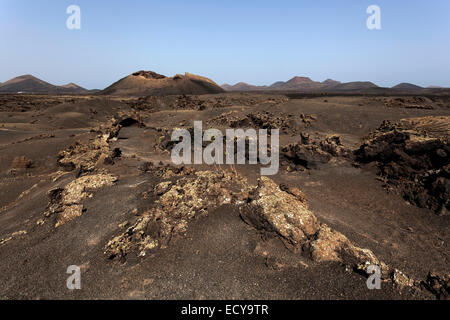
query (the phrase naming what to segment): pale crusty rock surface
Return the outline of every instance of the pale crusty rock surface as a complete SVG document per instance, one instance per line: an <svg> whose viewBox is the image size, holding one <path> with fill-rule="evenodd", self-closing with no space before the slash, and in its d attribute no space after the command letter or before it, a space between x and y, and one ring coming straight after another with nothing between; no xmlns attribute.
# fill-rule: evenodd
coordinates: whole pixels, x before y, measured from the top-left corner
<svg viewBox="0 0 450 320"><path fill-rule="evenodd" d="M259 181L259 186L252 192L255 198L249 204L245 205L241 208L241 214L244 219L253 224L260 229L273 230L278 234L287 242L295 246L301 245L311 237L318 231L319 225L316 217L307 208L306 203L302 203L294 196L283 191L270 179L266 177L262 177Z"/></svg>
<svg viewBox="0 0 450 320"><path fill-rule="evenodd" d="M378 265L386 278L390 272L389 267L377 258L371 250L357 247L344 235L319 222L315 215L307 208L306 201L284 191L272 180L264 176L259 181L258 186L250 192L254 197L251 202L241 207L241 215L246 222L253 225L258 229L277 234L290 246L310 253L312 259L319 262L328 262L332 261L347 264L351 267L365 272L369 265Z"/></svg>
<svg viewBox="0 0 450 320"><path fill-rule="evenodd" d="M95 174L93 175L83 176L69 183L62 189L57 189L51 190L49 194L50 198L50 203L44 215L48 217L57 212L58 216L55 227L59 227L69 221L71 221L83 214L83 209L82 200L93 196L93 192L103 187L111 186L117 181L117 177L109 174Z"/></svg>
<svg viewBox="0 0 450 320"><path fill-rule="evenodd" d="M245 179L239 179L227 172L198 171L191 177L181 177L176 182L164 181L155 186L154 193L159 196L153 208L147 212L123 233L114 238L106 244L105 253L111 257L124 256L132 249L136 248L141 256L145 256L147 250L159 247L165 247L173 236L184 233L187 228L188 221L194 218L207 215L209 211L214 209L221 205L231 203L236 200L236 195L245 188ZM169 169L162 177L168 178L176 175ZM172 174L168 175L169 170Z"/></svg>

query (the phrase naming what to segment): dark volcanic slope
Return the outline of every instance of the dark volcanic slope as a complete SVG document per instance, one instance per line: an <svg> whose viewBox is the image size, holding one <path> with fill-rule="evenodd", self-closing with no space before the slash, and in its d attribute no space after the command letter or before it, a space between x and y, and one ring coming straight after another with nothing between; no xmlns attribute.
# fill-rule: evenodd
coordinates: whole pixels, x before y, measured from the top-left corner
<svg viewBox="0 0 450 320"><path fill-rule="evenodd" d="M144 96L151 95L196 94L220 93L225 91L213 81L207 78L187 73L184 75L177 75L173 77L168 77L149 71L139 71L128 76L118 81L102 91L101 94L108 95Z"/></svg>
<svg viewBox="0 0 450 320"><path fill-rule="evenodd" d="M397 85L392 87L392 89L400 90L404 90L409 91L409 90L414 91L420 90L424 88L421 87L410 83L401 83Z"/></svg>
<svg viewBox="0 0 450 320"><path fill-rule="evenodd" d="M325 97L294 99L267 94L228 93L210 95L133 98L102 96L0 95L0 298L45 299L56 298L79 299L252 299L431 299L448 297L444 275L449 273L450 214L437 215L431 210L406 202L400 194L387 192L373 163L357 166L351 154L363 144L363 137L376 130L384 120L402 123L432 131L433 135L448 136L445 123L433 119L450 115L450 100L442 96L416 100L418 104L430 104L432 108L403 108L386 106L386 97ZM256 165L173 166L170 156L172 128L192 129L194 120L202 120L205 128L280 128L281 164L278 175L262 179ZM383 268L382 290L367 290L367 263L376 263ZM81 290L69 291L66 286L69 265L78 265L82 271ZM151 78L163 77L152 73Z"/></svg>
<svg viewBox="0 0 450 320"><path fill-rule="evenodd" d="M44 81L37 78L31 75L23 75L10 80L0 84L0 93L35 93L58 94L66 94L87 93L87 90L77 85L72 83L62 86L56 86Z"/></svg>
<svg viewBox="0 0 450 320"><path fill-rule="evenodd" d="M270 86L270 89L277 90L306 90L317 89L321 87L321 83L313 81L310 78L306 77L302 77L296 76L286 82L278 82Z"/></svg>
<svg viewBox="0 0 450 320"><path fill-rule="evenodd" d="M229 91L251 91L268 89L268 87L266 86L257 86L248 84L243 82L239 82L234 85L224 84L221 86L224 90Z"/></svg>
<svg viewBox="0 0 450 320"><path fill-rule="evenodd" d="M352 82L337 84L330 88L333 90L349 90L347 91L355 90L377 88L378 86L371 82L357 81L353 82Z"/></svg>

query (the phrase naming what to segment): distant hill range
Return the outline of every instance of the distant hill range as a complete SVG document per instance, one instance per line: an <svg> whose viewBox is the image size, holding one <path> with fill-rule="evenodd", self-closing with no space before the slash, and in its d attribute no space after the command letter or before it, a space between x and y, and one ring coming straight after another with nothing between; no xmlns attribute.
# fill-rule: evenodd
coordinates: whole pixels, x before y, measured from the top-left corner
<svg viewBox="0 0 450 320"><path fill-rule="evenodd" d="M205 77L186 73L184 75L178 74L173 77L169 77L150 71L138 71L118 81L100 92L100 94L111 95L141 96L154 95L196 94L222 93L226 91L213 81Z"/></svg>
<svg viewBox="0 0 450 320"><path fill-rule="evenodd" d="M0 93L30 93L53 94L81 94L92 93L96 90L88 90L77 85L73 83L61 86L54 85L37 78L31 75L24 75L12 79L0 84Z"/></svg>
<svg viewBox="0 0 450 320"><path fill-rule="evenodd" d="M0 84L0 93L25 93L48 94L90 94L136 96L194 94L212 94L226 92L269 91L279 92L318 93L324 92L328 93L395 94L450 94L450 89L436 86L421 87L410 83L401 83L391 88L380 87L369 81L359 81L343 83L332 79L328 79L322 82L314 81L307 77L296 76L285 82L281 80L270 85L260 86L240 82L233 85L225 84L220 86L210 79L201 76L188 73L168 77L152 71L138 71L123 78L103 90L88 90L74 83L59 86L48 83L31 75L25 75L14 78Z"/></svg>
<svg viewBox="0 0 450 320"><path fill-rule="evenodd" d="M314 81L307 77L301 77L297 76L285 82L281 81L276 82L269 86L257 86L241 82L234 85L225 84L221 87L227 91L278 91L283 92L287 91L304 92L327 92L378 93L388 92L395 93L419 93L421 92L426 93L430 91L430 89L439 89L441 88L432 86L425 88L409 83L401 83L391 88L380 87L371 82L365 81L359 81L343 83L335 80L329 79L322 82Z"/></svg>

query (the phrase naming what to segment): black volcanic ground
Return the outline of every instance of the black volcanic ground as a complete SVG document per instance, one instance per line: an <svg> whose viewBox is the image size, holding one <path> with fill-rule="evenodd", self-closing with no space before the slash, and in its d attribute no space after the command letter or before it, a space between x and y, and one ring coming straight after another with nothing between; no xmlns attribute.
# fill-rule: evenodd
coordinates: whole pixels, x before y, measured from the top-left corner
<svg viewBox="0 0 450 320"><path fill-rule="evenodd" d="M448 96L318 96L241 93L222 93L206 95L185 95L134 97L79 95L0 95L0 299L303 299L444 299L449 297L449 219L450 166L449 162L450 100ZM170 159L170 135L174 127L191 129L194 120L202 120L205 128L280 128L280 170L277 175L260 180L259 166L172 166ZM366 286L366 263L382 265L383 279L381 290L368 290ZM66 287L68 265L79 265L82 271L82 290L70 291Z"/></svg>

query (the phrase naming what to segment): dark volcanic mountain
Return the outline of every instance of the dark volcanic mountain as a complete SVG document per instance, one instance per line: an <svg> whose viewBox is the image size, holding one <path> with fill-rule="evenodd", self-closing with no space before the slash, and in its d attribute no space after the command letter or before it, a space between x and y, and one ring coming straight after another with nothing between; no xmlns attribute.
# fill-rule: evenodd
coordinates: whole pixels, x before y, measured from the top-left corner
<svg viewBox="0 0 450 320"><path fill-rule="evenodd" d="M323 80L322 85L326 87L331 87L335 86L339 84L342 84L340 83L342 82L338 81L332 79L328 79L324 81Z"/></svg>
<svg viewBox="0 0 450 320"><path fill-rule="evenodd" d="M173 77L167 77L151 71L139 71L128 76L118 81L102 91L101 94L136 96L159 95L192 94L207 94L224 92L224 90L213 81L207 78L200 76L187 73L183 75L178 74Z"/></svg>
<svg viewBox="0 0 450 320"><path fill-rule="evenodd" d="M271 85L269 89L280 90L312 90L317 89L321 87L321 83L320 82L316 82L307 77L301 77L297 76L293 78L286 82L277 82Z"/></svg>
<svg viewBox="0 0 450 320"><path fill-rule="evenodd" d="M70 83L62 86L60 87L63 88L70 90L87 90L78 85L74 83Z"/></svg>
<svg viewBox="0 0 450 320"><path fill-rule="evenodd" d="M397 85L392 87L392 89L401 90L408 90L406 91L415 90L419 90L423 89L422 87L409 83L401 83Z"/></svg>
<svg viewBox="0 0 450 320"><path fill-rule="evenodd" d="M302 91L306 92L325 91L350 91L373 90L379 90L381 88L371 82L360 82L362 81L343 83L332 79L328 79L322 82L314 81L307 77L296 76L286 82L280 81L276 82L269 86L256 86L240 82L233 86L226 84L221 87L227 91L252 91L256 90L279 91Z"/></svg>
<svg viewBox="0 0 450 320"><path fill-rule="evenodd" d="M221 88L225 90L226 91L232 91L233 87L232 85L225 83L221 85Z"/></svg>
<svg viewBox="0 0 450 320"><path fill-rule="evenodd" d="M244 91L267 90L292 91L311 91L318 90L326 88L330 88L340 83L341 82L330 79L320 82L314 81L307 77L296 76L286 82L280 81L276 82L269 86L257 86L241 82L234 85L225 84L221 87L227 91Z"/></svg>
<svg viewBox="0 0 450 320"><path fill-rule="evenodd" d="M24 75L12 79L0 85L0 92L10 93L25 92L46 92L54 90L56 87L31 75Z"/></svg>
<svg viewBox="0 0 450 320"><path fill-rule="evenodd" d="M243 82L240 82L234 85L224 84L221 86L224 90L229 91L246 91L263 90L269 88L266 86L257 86L248 84Z"/></svg>
<svg viewBox="0 0 450 320"><path fill-rule="evenodd" d="M364 82L360 81L357 81L353 82L342 83L332 86L330 89L334 90L332 91L346 90L350 91L351 90L359 90L366 89L379 88L378 86L371 82L367 81Z"/></svg>
<svg viewBox="0 0 450 320"><path fill-rule="evenodd" d="M31 75L23 75L10 80L0 84L0 93L33 93L56 94L61 93L70 94L87 93L87 90L73 83L68 84L63 86L56 86L35 77Z"/></svg>

